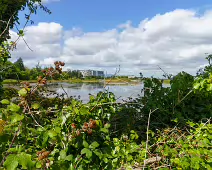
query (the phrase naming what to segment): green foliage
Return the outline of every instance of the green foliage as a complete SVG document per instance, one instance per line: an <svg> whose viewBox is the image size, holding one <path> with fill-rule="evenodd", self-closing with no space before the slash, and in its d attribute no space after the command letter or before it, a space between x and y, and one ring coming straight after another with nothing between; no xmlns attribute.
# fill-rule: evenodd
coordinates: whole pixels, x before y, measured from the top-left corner
<svg viewBox="0 0 212 170"><path fill-rule="evenodd" d="M18 71L25 71L25 68L22 58L19 58L14 64Z"/></svg>
<svg viewBox="0 0 212 170"><path fill-rule="evenodd" d="M201 77L197 77L197 79L195 81L194 85L194 89L197 91L202 91L207 95L211 95L212 89L212 73L209 73L208 77L206 78Z"/></svg>
<svg viewBox="0 0 212 170"><path fill-rule="evenodd" d="M209 55L209 56L205 58L208 60L208 64L205 68L201 70L197 73L197 77L196 77L194 85L193 85L195 92L201 91L203 93L207 96L210 96L212 91L212 62L211 64L212 55Z"/></svg>
<svg viewBox="0 0 212 170"><path fill-rule="evenodd" d="M19 24L19 19L18 15L19 11L22 11L26 9L24 8L28 8L28 10L32 13L36 13L37 9L40 8L49 13L51 12L46 8L46 7L41 4L41 0L17 0L16 3L13 3L13 1L3 0L1 0L0 3L0 23L1 21L0 28L0 33L2 34L0 38L0 44L10 38L9 33L9 29L11 29L13 28L15 24ZM26 13L25 18L28 20L30 20L30 15L27 15ZM23 36L23 30L21 30L17 33L22 36ZM7 24L9 25L7 28Z"/></svg>
<svg viewBox="0 0 212 170"><path fill-rule="evenodd" d="M149 169L212 169L212 127L210 123L212 112L212 97L211 93L212 89L211 83L212 75L211 54L206 58L210 64L198 73L196 78L184 72L179 73L170 82L170 87L163 87L163 82L155 78L143 78L142 73L140 76L144 82L143 96L139 96L135 99L131 99L122 103L118 103L114 94L108 91L100 92L95 96L91 95L88 103L84 104L80 101L72 98L66 99L62 96L57 95L57 97L50 99L43 96L43 94L48 92L46 85L48 79L74 78L82 78L82 75L77 72L61 72L64 62L55 62L55 67L42 69L39 63L34 69L26 69L21 58L14 63L9 62L10 54L10 50L16 49L16 42L5 42L9 37L9 29L12 29L14 25L19 23L18 12L28 7L30 15L25 15L27 23L30 21L30 17L31 13L36 13L38 6L50 14L50 11L41 4L41 0L19 0L15 3L7 0L2 0L0 3L0 33L0 94L1 98L0 109L0 168L11 170L20 169L43 169L62 170L67 169L72 170L76 169L81 170L87 169L92 170L106 169L111 170L122 168L132 169L135 165ZM6 89L2 92L2 84L3 78L26 80L32 79L37 81L35 87L28 83L24 83L22 89L18 91L14 89ZM17 32L18 36L24 36L24 29Z"/></svg>
<svg viewBox="0 0 212 170"><path fill-rule="evenodd" d="M4 88L4 92L3 90L1 97L0 95L0 99L12 99L13 97L17 97L18 93L16 89L12 88Z"/></svg>
<svg viewBox="0 0 212 170"><path fill-rule="evenodd" d="M15 63L9 62L11 61L6 61L5 63L1 62L3 63L0 62L0 67L2 71L1 72L2 77L4 77L4 79L25 80L29 80L30 78L30 70L25 67L21 58L19 58Z"/></svg>
<svg viewBox="0 0 212 170"><path fill-rule="evenodd" d="M14 50L16 48L16 44L17 40L15 41L8 41L11 37L10 38L9 30L16 26L18 36L24 36L24 30L18 30L18 29L17 25L20 24L18 15L20 11L22 11L26 9L31 13L29 14L25 14L26 21L25 25L23 29L24 29L28 22L34 23L33 22L30 18L31 14L36 13L37 9L39 8L50 14L51 13L49 9L47 7L43 6L41 0L18 0L14 3L13 1L3 0L1 0L0 3L0 67L2 64L4 65L11 56L10 51ZM0 95L3 93L2 84L4 73L2 72L6 69L2 67L1 67L0 74ZM20 70L18 71L25 71L25 69L23 63L21 59L18 60L19 63L18 66ZM19 76L23 79L29 79L25 73L21 73L25 75L23 76ZM10 73L14 74L15 73L17 77L17 72L12 71L8 73ZM20 65L20 62L22 62L22 65Z"/></svg>
<svg viewBox="0 0 212 170"><path fill-rule="evenodd" d="M67 75L71 78L80 78L80 80L83 76L81 72L74 70L70 71L72 70L68 70L67 73Z"/></svg>
<svg viewBox="0 0 212 170"><path fill-rule="evenodd" d="M116 101L116 96L112 93L108 91L100 92L95 96L91 94L89 102L85 104L78 100L73 98L65 99L63 95L50 99L43 96L43 92L48 92L46 85L48 77L57 71L61 74L61 69L57 61L56 68L50 68L43 70L38 65L36 70L41 73L35 86L25 83L22 89L15 92L16 98L6 97L1 100L0 115L0 158L2 161L1 167L8 169L50 169L54 170L73 169L82 169L94 170L104 169L113 170L123 168L131 170L133 166L144 167L150 169L212 169L212 154L211 150L212 144L212 127L210 123L212 113L211 108L212 95L207 89L208 79L211 79L209 72L205 78L201 75L196 78L182 71L172 79L169 87L164 87L162 81L155 78L144 79L144 89L142 90L143 96L139 96L135 99L131 99L122 103ZM200 81L204 81L202 88L196 88L197 84L202 82Z"/></svg>
<svg viewBox="0 0 212 170"><path fill-rule="evenodd" d="M34 165L34 164L31 159L31 155L27 154L23 152L16 154L10 154L7 158L7 159L4 164L5 168L8 170L13 170L17 168L18 166L19 165L20 165L22 169L26 169L29 170L33 169Z"/></svg>
<svg viewBox="0 0 212 170"><path fill-rule="evenodd" d="M189 134L183 133L178 129L173 130L167 129L164 134L164 130L160 135L160 136L157 141L155 147L157 147L154 152L161 156L165 162L173 167L178 167L178 169L212 169L212 151L211 149L212 145L211 140L212 142L212 125L210 124L195 124L191 122L188 123L191 124L193 129L190 130Z"/></svg>

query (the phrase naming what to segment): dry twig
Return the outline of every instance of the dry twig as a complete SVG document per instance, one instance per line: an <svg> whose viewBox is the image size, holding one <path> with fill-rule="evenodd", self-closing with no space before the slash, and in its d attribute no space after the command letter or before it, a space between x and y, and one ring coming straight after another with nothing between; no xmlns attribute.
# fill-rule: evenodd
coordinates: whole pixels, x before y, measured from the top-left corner
<svg viewBox="0 0 212 170"><path fill-rule="evenodd" d="M12 18L13 17L15 13L13 13L9 19L7 23L6 27L0 35L0 37L2 37L8 28ZM2 20L2 22L3 22L3 21Z"/></svg>
<svg viewBox="0 0 212 170"><path fill-rule="evenodd" d="M149 138L148 131L149 133L150 119L151 114L157 110L159 109L157 108L152 111L150 110L148 119L147 132L146 131L147 135L146 144L146 149L145 158L147 158L148 146ZM146 161L144 161L144 165L143 170L144 170L144 168L146 165Z"/></svg>

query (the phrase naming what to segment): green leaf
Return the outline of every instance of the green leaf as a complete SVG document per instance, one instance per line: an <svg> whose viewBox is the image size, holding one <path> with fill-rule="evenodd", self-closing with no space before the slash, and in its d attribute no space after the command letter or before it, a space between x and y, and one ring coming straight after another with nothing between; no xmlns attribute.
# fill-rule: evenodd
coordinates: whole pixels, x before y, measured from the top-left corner
<svg viewBox="0 0 212 170"><path fill-rule="evenodd" d="M65 150L61 150L60 153L60 159L62 159L62 160L66 158L66 151Z"/></svg>
<svg viewBox="0 0 212 170"><path fill-rule="evenodd" d="M56 135L57 137L57 133L53 130L49 130L48 132L48 136L51 138L55 137Z"/></svg>
<svg viewBox="0 0 212 170"><path fill-rule="evenodd" d="M44 133L42 139L42 147L45 147L49 137L48 133Z"/></svg>
<svg viewBox="0 0 212 170"><path fill-rule="evenodd" d="M19 30L18 36L19 35L20 36L24 36L24 34L23 30Z"/></svg>
<svg viewBox="0 0 212 170"><path fill-rule="evenodd" d="M196 124L190 121L186 122L192 127L196 126L194 125Z"/></svg>
<svg viewBox="0 0 212 170"><path fill-rule="evenodd" d="M193 88L197 90L197 88L198 90L201 84L199 83L194 83Z"/></svg>
<svg viewBox="0 0 212 170"><path fill-rule="evenodd" d="M23 34L23 30L19 30L19 34Z"/></svg>
<svg viewBox="0 0 212 170"><path fill-rule="evenodd" d="M39 169L42 167L42 166L41 162L37 162L36 164L36 168Z"/></svg>
<svg viewBox="0 0 212 170"><path fill-rule="evenodd" d="M108 128L106 129L110 128L111 125L107 123L104 125L104 128Z"/></svg>
<svg viewBox="0 0 212 170"><path fill-rule="evenodd" d="M24 119L24 115L22 114L23 115L15 114L11 116L11 123L15 123L20 121Z"/></svg>
<svg viewBox="0 0 212 170"><path fill-rule="evenodd" d="M17 152L19 150L16 148L10 148L10 150L9 148L7 152Z"/></svg>
<svg viewBox="0 0 212 170"><path fill-rule="evenodd" d="M83 141L83 145L86 149L87 147L88 149L89 145L84 139Z"/></svg>
<svg viewBox="0 0 212 170"><path fill-rule="evenodd" d="M75 170L75 169L73 164L71 164L68 170Z"/></svg>
<svg viewBox="0 0 212 170"><path fill-rule="evenodd" d="M81 154L86 154L87 159L88 158L91 158L92 157L92 153L89 149L85 148L81 150Z"/></svg>
<svg viewBox="0 0 212 170"><path fill-rule="evenodd" d="M10 154L7 158L4 164L4 168L5 166L7 170L13 170L17 169L18 165L18 164L22 166L22 169L26 169L29 170L33 168L34 164L31 159L31 155L24 153L19 153L21 154L13 155L15 154Z"/></svg>
<svg viewBox="0 0 212 170"><path fill-rule="evenodd" d="M4 99L0 102L5 105L9 105L10 103L10 101L6 99Z"/></svg>
<svg viewBox="0 0 212 170"><path fill-rule="evenodd" d="M98 147L99 147L99 143L95 141L96 142L94 142L90 144L89 148L94 149Z"/></svg>
<svg viewBox="0 0 212 170"><path fill-rule="evenodd" d="M8 105L9 110L11 110L13 112L18 112L20 110L20 106L17 105L13 103L10 103L10 105Z"/></svg>
<svg viewBox="0 0 212 170"><path fill-rule="evenodd" d="M4 163L4 168L5 166L7 170L15 170L17 168L18 164L18 160L16 155L12 154L10 154L7 158L5 162Z"/></svg>
<svg viewBox="0 0 212 170"><path fill-rule="evenodd" d="M25 97L27 94L27 90L24 88L22 88L22 89L18 91L18 94L23 97Z"/></svg>
<svg viewBox="0 0 212 170"><path fill-rule="evenodd" d="M212 84L208 84L207 87L207 91L212 91Z"/></svg>
<svg viewBox="0 0 212 170"><path fill-rule="evenodd" d="M105 128L101 128L100 131L104 133L108 133L109 131L109 130Z"/></svg>
<svg viewBox="0 0 212 170"><path fill-rule="evenodd" d="M67 156L66 156L65 160L73 162L73 158L74 160L73 155L69 155Z"/></svg>
<svg viewBox="0 0 212 170"><path fill-rule="evenodd" d="M40 108L40 104L38 103L33 103L32 106L32 108L36 110Z"/></svg>
<svg viewBox="0 0 212 170"><path fill-rule="evenodd" d="M103 161L106 163L108 163L108 159L106 158L107 157L103 158Z"/></svg>
<svg viewBox="0 0 212 170"><path fill-rule="evenodd" d="M102 159L103 155L99 150L94 150L93 152L101 159Z"/></svg>
<svg viewBox="0 0 212 170"><path fill-rule="evenodd" d="M61 128L59 127L55 127L55 132L59 134L61 132Z"/></svg>
<svg viewBox="0 0 212 170"><path fill-rule="evenodd" d="M31 159L31 155L25 153L22 153L17 155L18 157L19 163L22 167L22 169L28 169L26 170L33 169L31 168L35 165L34 164Z"/></svg>
<svg viewBox="0 0 212 170"><path fill-rule="evenodd" d="M90 101L96 100L94 99L96 98L92 95L89 96Z"/></svg>

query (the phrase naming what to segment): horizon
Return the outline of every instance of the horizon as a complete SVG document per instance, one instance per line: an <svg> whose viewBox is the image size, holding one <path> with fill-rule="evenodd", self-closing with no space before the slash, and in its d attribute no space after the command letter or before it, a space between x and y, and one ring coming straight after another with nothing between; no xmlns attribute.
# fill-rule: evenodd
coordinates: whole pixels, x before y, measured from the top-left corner
<svg viewBox="0 0 212 170"><path fill-rule="evenodd" d="M25 65L30 68L35 66L38 61L43 66L48 66L53 65L54 61L59 60L66 62L65 70L70 69L107 71L109 74L113 74L120 65L120 71L119 75L138 75L141 71L145 77L155 76L156 77L162 77L163 72L157 67L159 66L169 74L176 74L179 72L184 71L194 75L200 67L204 67L207 63L205 53L212 53L212 35L211 31L212 27L212 3L208 0L203 0L200 2L196 0L192 1L174 0L171 2L167 0L161 0L156 2L152 0L142 2L138 0L131 1L127 0L123 2L119 0L115 1L110 0L100 2L96 0L89 2L82 1L52 0L45 0L45 4L52 12L51 16L40 10L30 18L34 21L34 25L28 25L24 31L24 37L27 43L33 52L28 49L24 41L20 39L17 45L17 50L12 52L12 62L16 61L20 56L23 60ZM21 21L20 30L25 23L24 14L27 10L19 14ZM12 40L17 37L16 30L11 30Z"/></svg>

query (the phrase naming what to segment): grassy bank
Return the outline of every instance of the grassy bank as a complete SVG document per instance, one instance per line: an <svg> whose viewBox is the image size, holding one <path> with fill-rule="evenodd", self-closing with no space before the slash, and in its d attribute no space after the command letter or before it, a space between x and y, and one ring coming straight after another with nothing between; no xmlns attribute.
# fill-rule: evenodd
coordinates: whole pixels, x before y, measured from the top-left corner
<svg viewBox="0 0 212 170"><path fill-rule="evenodd" d="M104 83L104 82L108 84L113 83L137 83L141 82L138 80L124 79L119 79L116 78L112 79L104 79L106 80L102 79L77 79L61 80L49 80L49 82L57 83L58 82L76 83ZM26 82L24 81L31 83L35 83L38 81L34 80L20 80L20 81L12 79L7 79L3 81L3 84L13 84L21 82Z"/></svg>
<svg viewBox="0 0 212 170"><path fill-rule="evenodd" d="M166 84L170 84L170 80L168 78L167 80L163 80L163 83Z"/></svg>

